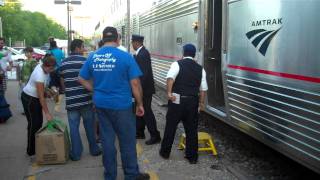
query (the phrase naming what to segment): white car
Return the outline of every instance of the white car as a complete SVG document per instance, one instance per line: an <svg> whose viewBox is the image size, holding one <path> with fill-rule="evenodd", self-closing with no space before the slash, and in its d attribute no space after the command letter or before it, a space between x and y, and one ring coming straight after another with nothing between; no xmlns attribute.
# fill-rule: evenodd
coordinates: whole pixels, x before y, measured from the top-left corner
<svg viewBox="0 0 320 180"><path fill-rule="evenodd" d="M33 48L34 52L34 53L39 54L44 56L46 53L47 52L43 50L38 48Z"/></svg>
<svg viewBox="0 0 320 180"><path fill-rule="evenodd" d="M14 67L15 66L19 64L19 62L21 62L26 59L27 59L27 58L24 53L22 53L19 51L15 49L10 47L5 47L10 51L11 55L11 58L13 62Z"/></svg>

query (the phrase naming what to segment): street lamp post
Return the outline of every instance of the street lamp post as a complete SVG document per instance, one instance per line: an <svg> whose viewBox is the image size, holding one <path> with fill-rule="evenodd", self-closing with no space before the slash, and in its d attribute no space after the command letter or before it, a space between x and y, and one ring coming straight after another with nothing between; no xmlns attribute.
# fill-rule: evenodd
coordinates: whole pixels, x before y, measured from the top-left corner
<svg viewBox="0 0 320 180"><path fill-rule="evenodd" d="M67 28L68 44L68 54L70 53L70 49L71 37L71 23L70 8L70 4L81 5L81 0L55 0L54 3L57 4L67 4Z"/></svg>
<svg viewBox="0 0 320 180"><path fill-rule="evenodd" d="M127 44L128 52L130 52L130 20L131 22L130 17L130 12L131 14L130 9L130 0L127 0L127 39L126 37Z"/></svg>

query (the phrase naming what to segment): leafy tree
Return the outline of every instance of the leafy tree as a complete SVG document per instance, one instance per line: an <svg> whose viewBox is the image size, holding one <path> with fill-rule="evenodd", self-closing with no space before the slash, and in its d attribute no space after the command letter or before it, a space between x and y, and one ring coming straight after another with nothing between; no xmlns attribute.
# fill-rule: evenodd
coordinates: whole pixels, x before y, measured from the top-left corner
<svg viewBox="0 0 320 180"><path fill-rule="evenodd" d="M3 36L7 39L11 38L12 42L25 40L27 46L40 46L47 42L49 35L61 39L67 39L67 34L65 28L61 25L48 18L43 14L38 12L34 12L26 11L21 10L21 4L17 3L18 4L6 4L2 7L0 7L0 16L2 19L3 32Z"/></svg>

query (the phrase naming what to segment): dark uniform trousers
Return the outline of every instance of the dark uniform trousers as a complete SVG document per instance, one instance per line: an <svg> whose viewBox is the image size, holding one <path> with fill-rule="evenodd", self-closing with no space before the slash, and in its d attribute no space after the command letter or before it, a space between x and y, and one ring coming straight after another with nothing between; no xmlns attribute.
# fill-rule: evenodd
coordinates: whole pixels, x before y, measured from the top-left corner
<svg viewBox="0 0 320 180"><path fill-rule="evenodd" d="M186 148L185 157L190 160L197 160L198 156L198 136L197 132L198 120L198 111L199 101L198 97L194 96L189 96L185 97L180 97L180 104L175 104L169 101L168 106L168 110L166 116L166 123L164 135L160 151L163 154L170 155L171 150L175 135L177 126L181 120L185 129L186 137Z"/></svg>
<svg viewBox="0 0 320 180"><path fill-rule="evenodd" d="M151 108L152 96L151 94L151 96L143 97L143 102L145 113L143 117L136 117L137 121L136 120L137 130L137 135L144 135L145 126L147 126L149 132L151 136L151 138L159 138L160 136L160 134L157 128L156 120L153 112Z"/></svg>

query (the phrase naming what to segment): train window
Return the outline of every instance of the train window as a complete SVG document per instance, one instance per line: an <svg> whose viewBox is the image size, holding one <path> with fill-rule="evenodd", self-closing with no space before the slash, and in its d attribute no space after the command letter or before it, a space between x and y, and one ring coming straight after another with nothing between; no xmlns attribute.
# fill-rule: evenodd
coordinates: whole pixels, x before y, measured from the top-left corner
<svg viewBox="0 0 320 180"><path fill-rule="evenodd" d="M208 44L210 49L213 49L214 47L214 17L213 19L214 15L214 1L208 1L208 17L212 17L210 18L208 18L208 28L209 32L213 32L212 33L208 33L208 39L209 41L207 42L211 44Z"/></svg>
<svg viewBox="0 0 320 180"><path fill-rule="evenodd" d="M177 37L176 41L177 45L182 45L183 39L182 41L182 37Z"/></svg>

